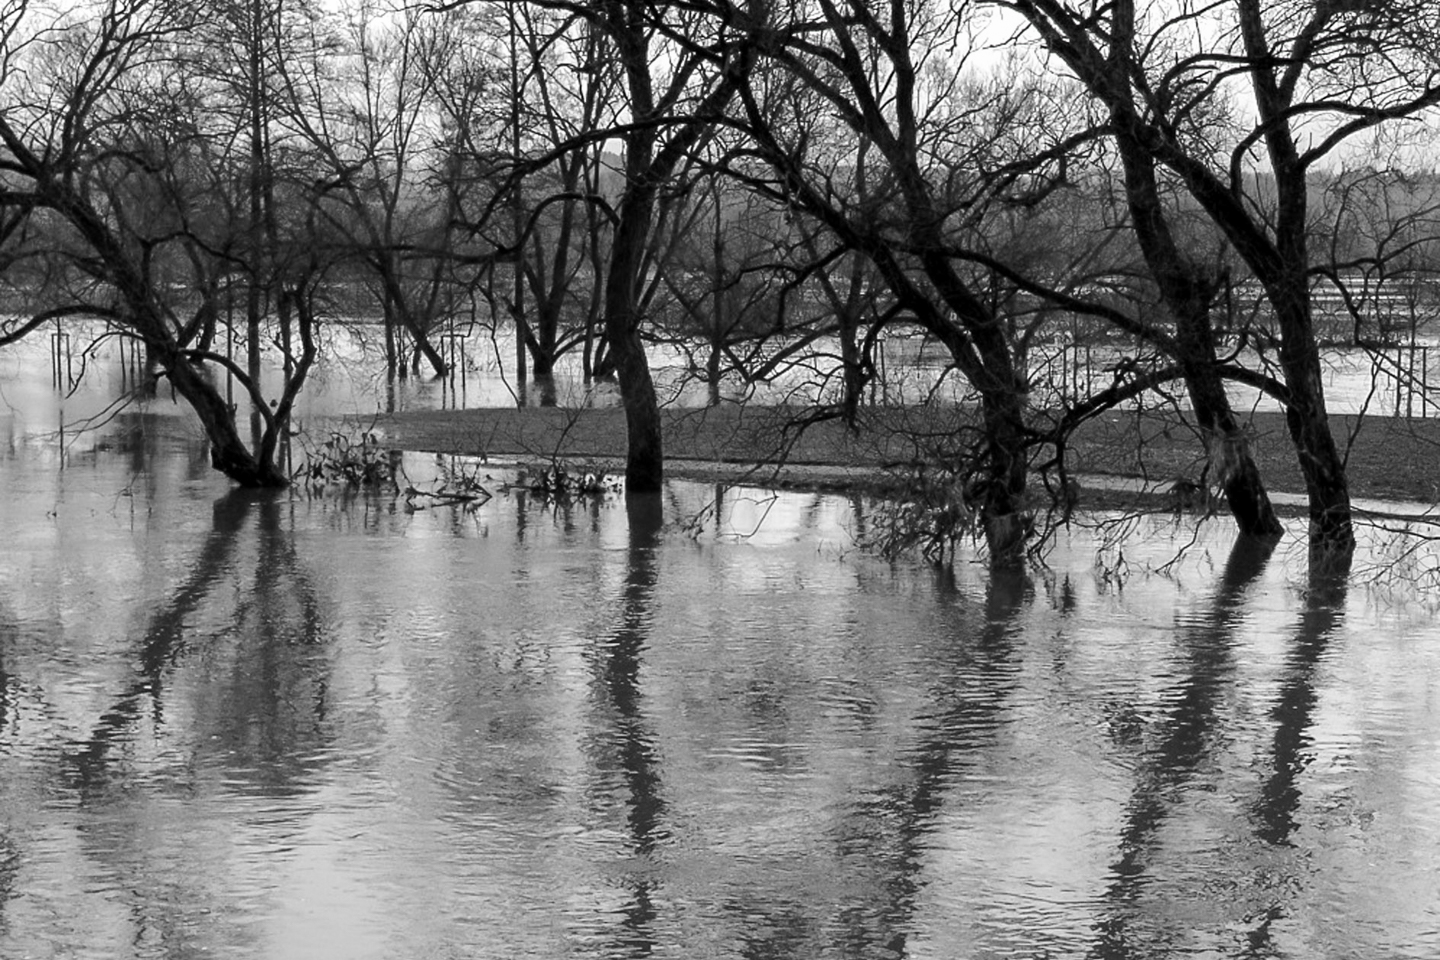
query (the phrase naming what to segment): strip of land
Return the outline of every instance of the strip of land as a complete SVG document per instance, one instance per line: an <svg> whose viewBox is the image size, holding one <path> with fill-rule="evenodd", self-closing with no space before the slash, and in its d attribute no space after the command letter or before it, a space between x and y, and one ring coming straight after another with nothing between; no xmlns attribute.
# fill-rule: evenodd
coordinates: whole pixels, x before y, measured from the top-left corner
<svg viewBox="0 0 1440 960"><path fill-rule="evenodd" d="M675 408L662 410L667 475L686 479L742 481L764 485L825 489L885 489L917 464L936 462L937 453L974 428L973 411L955 407L865 408L854 431L836 419L807 423L802 409L751 405L726 405L707 409ZM498 408L406 412L350 421L350 428L375 428L389 448L564 464L614 472L622 471L626 447L625 414L617 407L598 408ZM1200 479L1205 460L1199 435L1175 409L1106 414L1081 426L1069 444L1066 467L1074 474L1137 478L1157 483ZM1440 420L1332 415L1332 430L1347 455L1352 497L1430 503L1440 501ZM1262 411L1248 415L1253 451L1270 491L1300 494L1305 490L1282 414Z"/></svg>

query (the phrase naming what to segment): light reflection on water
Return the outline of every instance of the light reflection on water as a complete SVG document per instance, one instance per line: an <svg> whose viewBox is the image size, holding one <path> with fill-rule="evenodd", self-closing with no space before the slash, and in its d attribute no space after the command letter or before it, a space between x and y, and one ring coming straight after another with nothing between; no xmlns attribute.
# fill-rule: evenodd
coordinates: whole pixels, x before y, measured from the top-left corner
<svg viewBox="0 0 1440 960"><path fill-rule="evenodd" d="M1159 522L1126 547L1131 576L1107 580L1084 531L1061 543L1047 572L996 576L963 561L951 571L880 563L854 550L849 534L869 508L846 498L728 493L725 520L692 538L676 525L715 497L714 488L675 483L660 504L586 503L564 509L505 494L478 509L408 512L387 499L267 499L228 491L195 451L143 420L141 452L100 449L65 466L27 446L3 461L5 550L0 569L0 957L907 957L1436 956L1440 943L1440 636L1429 610L1366 590L1306 593L1294 543L1269 558L1231 546L1218 528L1166 576L1146 572L1189 538Z"/></svg>

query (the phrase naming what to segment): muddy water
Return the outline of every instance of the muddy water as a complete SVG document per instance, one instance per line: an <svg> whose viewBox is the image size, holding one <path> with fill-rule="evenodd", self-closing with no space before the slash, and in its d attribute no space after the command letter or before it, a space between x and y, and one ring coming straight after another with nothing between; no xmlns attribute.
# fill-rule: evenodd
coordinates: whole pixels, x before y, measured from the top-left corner
<svg viewBox="0 0 1440 960"><path fill-rule="evenodd" d="M655 504L593 501L562 507L502 491L481 507L407 510L393 498L258 498L230 492L172 419L135 417L65 459L46 441L21 437L0 463L0 836L0 956L85 958L1032 957L1436 957L1440 940L1440 627L1404 577L1371 575L1388 543L1372 535L1349 590L1308 592L1293 542L1266 558L1211 532L1162 571L1190 534L1158 521L1095 560L1104 532L1080 530L1058 545L1048 570L996 577L962 559L952 570L879 563L853 547L872 518L865 504L829 497L727 493L714 517L715 488L676 484ZM437 469L433 458L406 458L417 483Z"/></svg>

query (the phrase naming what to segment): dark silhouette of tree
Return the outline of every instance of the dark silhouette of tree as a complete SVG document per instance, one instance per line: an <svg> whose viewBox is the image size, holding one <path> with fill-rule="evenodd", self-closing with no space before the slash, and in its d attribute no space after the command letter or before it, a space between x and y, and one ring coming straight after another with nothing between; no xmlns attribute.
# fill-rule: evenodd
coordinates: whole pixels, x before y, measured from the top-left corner
<svg viewBox="0 0 1440 960"><path fill-rule="evenodd" d="M1440 71L1433 47L1433 11L1428 4L1263 3L1254 0L1208 5L1180 2L1139 7L1127 0L1090 12L1057 0L1002 0L993 5L1018 12L1046 48L1108 112L1113 135L1124 151L1147 156L1174 175L1227 239L1262 289L1278 330L1288 428L1306 484L1313 548L1346 568L1354 545L1345 463L1329 427L1312 306L1308 211L1309 173L1346 144L1381 125L1411 117L1440 102ZM1239 84L1248 89L1251 123L1228 100ZM1171 263L1166 272L1178 292L1184 281Z"/></svg>
<svg viewBox="0 0 1440 960"><path fill-rule="evenodd" d="M263 394L253 355L245 367L211 349L205 329L215 324L217 275L250 255L233 252L254 238L254 221L207 222L210 214L236 210L212 199L206 187L220 176L209 164L221 155L206 145L199 100L186 96L193 39L200 31L201 10L106 0L94 20L64 15L47 24L22 5L8 10L2 90L7 106L0 118L0 167L7 175L0 206L48 239L43 254L53 264L46 276L61 281L38 292L51 306L7 329L0 343L31 333L40 318L93 317L142 344L152 366L195 411L209 441L213 466L244 486L275 487L287 483L281 460L294 402L317 356L315 293L328 262L313 240L313 221L306 214L314 198L305 185L290 183L282 190L288 213L266 220L268 280L275 294L285 374L273 403ZM251 444L241 440L235 410L202 364L222 369L238 383L253 412ZM175 282L175 264L189 258L209 295L191 316L181 303L184 284ZM278 187L267 181L267 196L276 197Z"/></svg>

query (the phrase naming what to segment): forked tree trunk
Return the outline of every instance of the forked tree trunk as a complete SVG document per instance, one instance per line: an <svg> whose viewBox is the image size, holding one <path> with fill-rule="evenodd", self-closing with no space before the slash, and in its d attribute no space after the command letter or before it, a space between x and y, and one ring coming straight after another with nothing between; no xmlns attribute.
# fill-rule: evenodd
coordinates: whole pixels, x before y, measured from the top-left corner
<svg viewBox="0 0 1440 960"><path fill-rule="evenodd" d="M289 481L270 458L257 458L240 438L233 411L213 385L198 372L184 356L174 351L161 351L160 363L178 393L187 401L198 416L210 445L212 466L229 478L244 487L259 488L283 488Z"/></svg>
<svg viewBox="0 0 1440 960"><path fill-rule="evenodd" d="M1145 72L1136 52L1149 47L1137 38L1135 0L1118 0L1108 6L1110 22L1105 30L1102 16L1089 20L1059 4L1025 5L1017 9L1050 41L1051 49L1063 58L1090 92L1110 109L1110 128L1121 149L1142 152L1174 173L1263 285L1281 335L1281 364L1289 394L1287 424L1309 497L1311 551L1334 558L1336 568L1347 566L1355 545L1345 466L1329 428L1309 301L1307 240L1307 162L1295 141L1295 74L1300 62L1272 49L1262 0L1233 0L1246 59L1234 62L1234 75L1250 80L1257 119L1255 147L1263 146L1269 160L1275 194L1275 207L1262 218L1247 203L1225 171L1216 171L1175 136L1170 116L1155 113L1153 100L1138 110L1134 92ZM1343 7L1321 5L1313 24L1320 28ZM1316 34L1302 34L1305 43L1315 42Z"/></svg>

